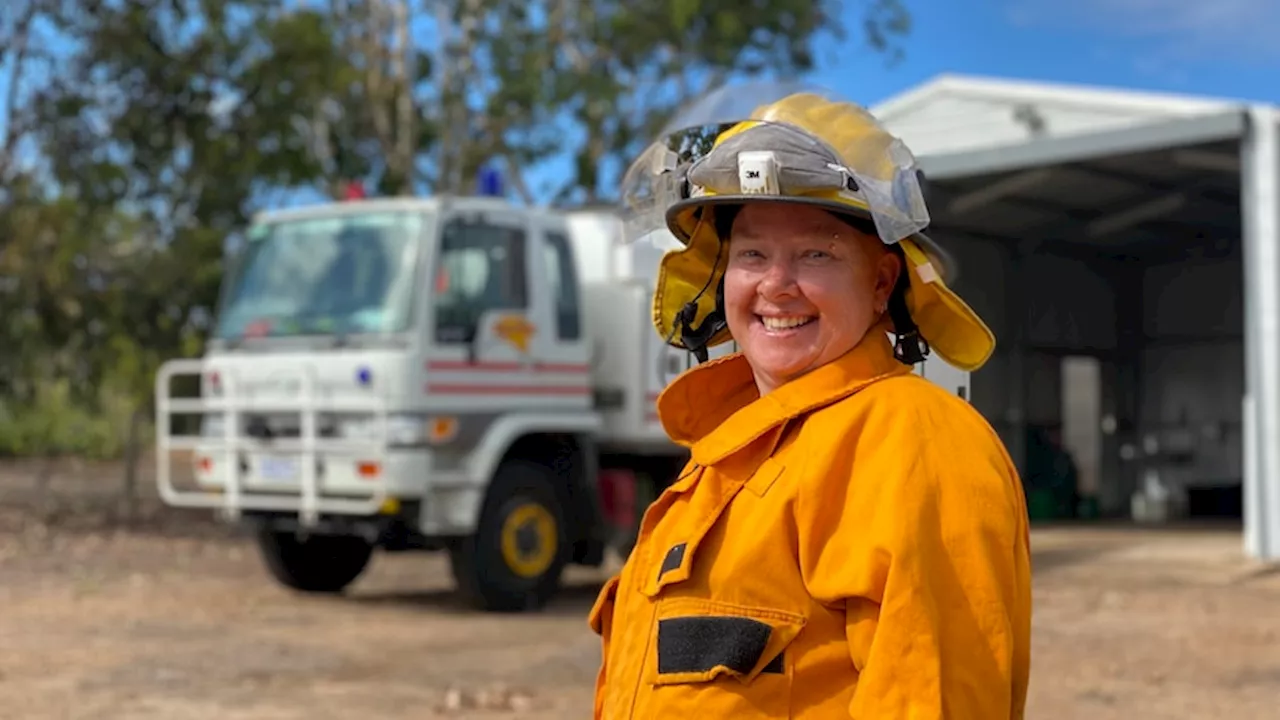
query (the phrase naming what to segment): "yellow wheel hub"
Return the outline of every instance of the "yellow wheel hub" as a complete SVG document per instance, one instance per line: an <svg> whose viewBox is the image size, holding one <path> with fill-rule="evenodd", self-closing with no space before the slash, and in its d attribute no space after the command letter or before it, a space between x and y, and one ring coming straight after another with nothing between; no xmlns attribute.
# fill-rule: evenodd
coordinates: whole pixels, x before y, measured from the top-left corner
<svg viewBox="0 0 1280 720"><path fill-rule="evenodd" d="M501 534L501 548L504 561L511 571L522 578L534 578L547 571L552 565L558 550L558 537L556 520L546 508L536 503L525 503L514 509L505 519Z"/></svg>

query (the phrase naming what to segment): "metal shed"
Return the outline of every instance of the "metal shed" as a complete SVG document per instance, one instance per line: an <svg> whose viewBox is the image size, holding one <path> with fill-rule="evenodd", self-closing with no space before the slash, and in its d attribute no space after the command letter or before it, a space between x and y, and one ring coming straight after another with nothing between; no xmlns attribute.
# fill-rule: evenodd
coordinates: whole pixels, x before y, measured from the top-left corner
<svg viewBox="0 0 1280 720"><path fill-rule="evenodd" d="M1105 517L1184 517L1222 497L1238 504L1226 513L1243 519L1245 552L1264 559L1280 557L1280 145L1275 107L1255 103L947 75L872 107L873 113L916 152L928 177L935 236L956 253L961 267L956 287L997 333L998 353L973 379L973 401L1003 436L1025 477L1036 474L1034 448L1047 437L1070 449L1081 494Z"/></svg>

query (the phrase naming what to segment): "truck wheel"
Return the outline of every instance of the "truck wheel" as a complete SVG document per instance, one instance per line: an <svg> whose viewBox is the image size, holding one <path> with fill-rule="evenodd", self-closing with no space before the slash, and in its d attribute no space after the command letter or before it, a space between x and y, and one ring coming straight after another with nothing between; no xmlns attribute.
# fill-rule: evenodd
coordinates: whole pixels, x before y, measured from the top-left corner
<svg viewBox="0 0 1280 720"><path fill-rule="evenodd" d="M565 526L565 515L557 489L558 475L544 467L524 460L506 460L499 466L487 495L475 535L460 540L450 546L451 567L460 591L475 605L490 611L513 612L541 609L556 592L571 549Z"/></svg>
<svg viewBox="0 0 1280 720"><path fill-rule="evenodd" d="M361 537L349 536L312 535L300 540L294 533L263 529L258 532L258 546L268 569L275 579L287 587L304 592L319 593L336 593L341 591L361 574L371 558L373 546Z"/></svg>

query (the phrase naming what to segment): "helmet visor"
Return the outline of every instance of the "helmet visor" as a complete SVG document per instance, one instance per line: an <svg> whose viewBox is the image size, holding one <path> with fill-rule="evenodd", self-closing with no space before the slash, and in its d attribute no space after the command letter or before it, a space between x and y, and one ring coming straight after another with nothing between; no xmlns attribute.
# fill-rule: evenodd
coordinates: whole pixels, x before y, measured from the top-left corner
<svg viewBox="0 0 1280 720"><path fill-rule="evenodd" d="M667 224L668 211L673 205L704 197L752 199L792 197L829 200L870 216L882 241L890 245L927 227L929 221L915 159L902 143L882 129L872 116L858 106L803 84L768 81L717 89L675 116L624 174L621 190L625 242L652 240L674 232L679 240L685 231Z"/></svg>

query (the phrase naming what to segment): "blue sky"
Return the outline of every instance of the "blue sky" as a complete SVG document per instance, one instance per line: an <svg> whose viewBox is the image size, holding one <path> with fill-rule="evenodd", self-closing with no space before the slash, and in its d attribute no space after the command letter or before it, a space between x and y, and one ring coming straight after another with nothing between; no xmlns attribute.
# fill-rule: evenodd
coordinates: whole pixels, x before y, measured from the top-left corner
<svg viewBox="0 0 1280 720"><path fill-rule="evenodd" d="M915 25L905 44L905 59L889 68L881 58L848 42L842 50L826 42L820 60L824 66L812 78L869 106L946 72L1280 102L1280 0L904 0ZM860 12L871 0L845 2L848 27L855 28Z"/></svg>
<svg viewBox="0 0 1280 720"><path fill-rule="evenodd" d="M809 79L869 107L945 73L949 73L1273 102L1280 105L1280 0L902 0L912 16L913 30L904 41L904 58L894 64L864 46L857 32L865 8L877 0L844 0L847 41L838 45L828 38L819 44L818 68ZM568 169L568 162L549 162L527 173L532 188Z"/></svg>

